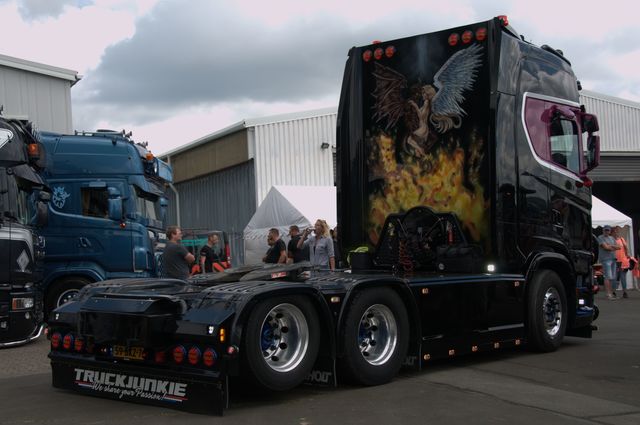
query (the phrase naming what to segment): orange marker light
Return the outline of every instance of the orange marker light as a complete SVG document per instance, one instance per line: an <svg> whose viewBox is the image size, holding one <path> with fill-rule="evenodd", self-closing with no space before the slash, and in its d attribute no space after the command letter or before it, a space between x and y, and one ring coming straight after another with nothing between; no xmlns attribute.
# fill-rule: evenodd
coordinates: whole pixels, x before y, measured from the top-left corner
<svg viewBox="0 0 640 425"><path fill-rule="evenodd" d="M220 328L219 331L219 341L221 342L225 342L226 340L226 330L224 328Z"/></svg>

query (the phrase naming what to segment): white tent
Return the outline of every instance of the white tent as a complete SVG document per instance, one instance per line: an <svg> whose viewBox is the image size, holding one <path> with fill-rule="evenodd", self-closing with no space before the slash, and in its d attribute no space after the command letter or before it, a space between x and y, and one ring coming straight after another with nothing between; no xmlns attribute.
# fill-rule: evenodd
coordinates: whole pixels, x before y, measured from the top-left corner
<svg viewBox="0 0 640 425"><path fill-rule="evenodd" d="M608 224L613 227L616 226L620 226L622 235L627 242L630 256L634 254L634 236L632 219L594 196L592 196L592 227L594 228L601 227ZM627 273L627 288L633 288L631 273Z"/></svg>
<svg viewBox="0 0 640 425"><path fill-rule="evenodd" d="M296 225L302 230L313 225L317 219L325 219L332 229L337 223L336 190L334 186L273 186L263 201L260 205L244 230L245 264L259 263L269 247L267 243L267 235L270 228L278 228L281 237L287 244L289 226Z"/></svg>

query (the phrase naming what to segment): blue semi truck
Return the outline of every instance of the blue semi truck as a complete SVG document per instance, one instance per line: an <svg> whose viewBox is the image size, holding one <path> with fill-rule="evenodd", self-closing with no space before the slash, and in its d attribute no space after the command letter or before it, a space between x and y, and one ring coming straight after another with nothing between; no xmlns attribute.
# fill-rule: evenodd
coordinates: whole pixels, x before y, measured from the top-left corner
<svg viewBox="0 0 640 425"><path fill-rule="evenodd" d="M41 230L46 239L46 252L42 285L45 314L69 300L86 284L107 279L134 277L152 277L157 275L157 252L163 245L167 200L164 196L166 188L172 181L171 166L155 157L143 144L133 142L130 133L102 130L71 135L42 132L41 139L46 151L46 168L42 174L52 191L48 225Z"/></svg>

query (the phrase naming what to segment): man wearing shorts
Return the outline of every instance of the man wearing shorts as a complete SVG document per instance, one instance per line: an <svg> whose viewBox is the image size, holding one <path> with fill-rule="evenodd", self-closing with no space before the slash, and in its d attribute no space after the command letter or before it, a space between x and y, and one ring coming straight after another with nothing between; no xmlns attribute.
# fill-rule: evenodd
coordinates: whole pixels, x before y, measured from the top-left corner
<svg viewBox="0 0 640 425"><path fill-rule="evenodd" d="M603 234L598 237L599 251L599 260L602 265L604 278L605 289L609 300L615 300L616 298L612 288L612 281L615 281L617 267L615 251L621 248L616 244L615 240L611 234L611 226L605 225L603 228Z"/></svg>

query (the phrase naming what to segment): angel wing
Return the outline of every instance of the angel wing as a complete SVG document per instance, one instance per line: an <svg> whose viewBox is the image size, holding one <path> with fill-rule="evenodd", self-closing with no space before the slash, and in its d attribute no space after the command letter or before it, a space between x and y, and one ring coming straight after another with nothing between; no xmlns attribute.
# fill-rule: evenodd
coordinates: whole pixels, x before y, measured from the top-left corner
<svg viewBox="0 0 640 425"><path fill-rule="evenodd" d="M405 98L404 93L407 88L407 82L406 77L400 73L377 62L376 61L373 75L375 78L375 88L372 95L375 99L373 119L377 122L386 121L385 131L387 131L395 126L399 120L403 117L407 101Z"/></svg>
<svg viewBox="0 0 640 425"><path fill-rule="evenodd" d="M458 52L451 56L443 65L435 75L433 84L438 90L432 101L430 123L441 133L453 127L460 127L461 117L467 114L460 106L464 100L464 91L471 89L477 76L477 72L482 62L482 46L476 44Z"/></svg>

